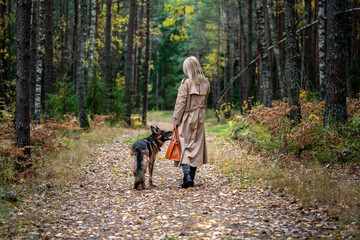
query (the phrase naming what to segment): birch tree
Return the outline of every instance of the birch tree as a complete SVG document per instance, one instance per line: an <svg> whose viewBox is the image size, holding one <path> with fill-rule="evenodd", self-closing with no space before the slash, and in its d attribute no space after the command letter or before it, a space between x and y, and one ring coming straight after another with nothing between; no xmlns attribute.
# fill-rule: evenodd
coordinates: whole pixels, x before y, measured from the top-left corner
<svg viewBox="0 0 360 240"><path fill-rule="evenodd" d="M80 126L82 128L89 128L89 120L88 122L85 94L85 74L84 70L85 62L85 52L87 33L87 10L88 0L81 0L81 20L80 25L81 31L79 41L78 65L77 79L78 81L77 87L78 105L78 110Z"/></svg>
<svg viewBox="0 0 360 240"><path fill-rule="evenodd" d="M297 72L297 41L296 36L295 13L295 0L285 0L285 23L286 39L287 37L286 44L285 67L285 77L288 82L288 91L289 103L293 108L290 113L290 119L296 123L300 120L301 116L299 94L299 78Z"/></svg>
<svg viewBox="0 0 360 240"><path fill-rule="evenodd" d="M262 1L256 1L257 28L257 36L259 44L260 56L261 54L262 58L260 61L260 72L259 70L261 82L263 83L264 94L264 98L263 101L264 107L271 107L272 105L272 89L270 69L269 60L268 55L266 51L265 28L264 8L263 3Z"/></svg>
<svg viewBox="0 0 360 240"><path fill-rule="evenodd" d="M89 44L89 55L88 72L88 76L90 81L92 81L94 77L94 52L95 36L95 32L96 12L96 0L90 0L91 7L90 24Z"/></svg>
<svg viewBox="0 0 360 240"><path fill-rule="evenodd" d="M318 18L319 22L318 33L318 39L319 59L319 74L320 94L322 99L324 99L324 82L326 70L325 59L326 46L325 43L325 0L319 0L319 5Z"/></svg>
<svg viewBox="0 0 360 240"><path fill-rule="evenodd" d="M36 125L40 124L41 106L41 90L42 82L43 60L44 38L44 8L45 0L39 0L39 4L38 33L37 49L36 56L36 71L35 92L34 114L34 121L35 125Z"/></svg>
<svg viewBox="0 0 360 240"><path fill-rule="evenodd" d="M16 48L17 52L16 55L17 69L16 73L17 77L16 86L16 102L15 125L15 138L16 146L23 149L24 154L30 155L30 147L26 147L30 145L30 71L30 46L31 28L29 27L31 22L31 0L18 0L17 3L16 15L17 27L17 40Z"/></svg>

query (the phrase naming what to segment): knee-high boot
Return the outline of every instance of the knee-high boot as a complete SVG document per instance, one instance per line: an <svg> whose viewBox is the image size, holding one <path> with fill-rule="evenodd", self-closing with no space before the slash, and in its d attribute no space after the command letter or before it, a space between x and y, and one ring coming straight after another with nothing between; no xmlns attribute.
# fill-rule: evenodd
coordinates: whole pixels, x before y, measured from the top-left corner
<svg viewBox="0 0 360 240"><path fill-rule="evenodd" d="M190 175L193 182L194 182L195 177L196 173L197 167L194 167L190 166Z"/></svg>
<svg viewBox="0 0 360 240"><path fill-rule="evenodd" d="M194 187L194 183L190 175L190 165L186 164L182 164L183 174L184 174L182 188Z"/></svg>

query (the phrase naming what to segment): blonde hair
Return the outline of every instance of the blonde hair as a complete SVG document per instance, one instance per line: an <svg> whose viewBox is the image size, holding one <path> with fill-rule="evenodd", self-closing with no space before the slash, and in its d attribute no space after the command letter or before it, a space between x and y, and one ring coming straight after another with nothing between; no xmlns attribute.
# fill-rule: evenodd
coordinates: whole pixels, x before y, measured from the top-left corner
<svg viewBox="0 0 360 240"><path fill-rule="evenodd" d="M198 85L205 82L208 79L205 77L199 62L196 57L192 56L190 56L184 61L183 66L183 70L184 74L192 80L192 82Z"/></svg>

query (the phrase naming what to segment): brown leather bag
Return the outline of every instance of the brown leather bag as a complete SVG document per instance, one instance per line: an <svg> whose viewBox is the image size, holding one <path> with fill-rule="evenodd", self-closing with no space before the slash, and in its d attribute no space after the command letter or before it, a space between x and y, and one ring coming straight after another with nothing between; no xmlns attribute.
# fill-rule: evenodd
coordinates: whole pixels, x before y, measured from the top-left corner
<svg viewBox="0 0 360 240"><path fill-rule="evenodd" d="M179 161L180 161L180 144L178 131L178 127L176 126L173 130L172 137L169 146L167 150L166 155L165 157L170 160Z"/></svg>

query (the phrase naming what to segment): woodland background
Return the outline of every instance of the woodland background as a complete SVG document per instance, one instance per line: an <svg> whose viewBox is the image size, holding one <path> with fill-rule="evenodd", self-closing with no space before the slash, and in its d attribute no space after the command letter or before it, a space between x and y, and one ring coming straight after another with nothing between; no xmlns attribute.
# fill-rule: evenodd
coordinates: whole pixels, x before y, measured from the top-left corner
<svg viewBox="0 0 360 240"><path fill-rule="evenodd" d="M293 177L294 172L286 170L281 177L290 177L279 185L290 188L295 195L310 199L316 198L339 208L358 220L359 214L359 190L360 80L359 54L360 50L360 0L202 0L128 0L0 0L0 145L1 183L5 186L0 192L6 192L24 182L25 175L57 165L55 157L52 164L47 164L55 154L67 148L71 141L104 125L133 127L146 126L150 114L159 114L169 119L175 102L178 87L183 78L182 63L189 55L197 56L211 84L211 92L207 101L207 118L209 131L237 142L246 149L269 156L282 167L306 166L316 172L327 171L340 164L340 175L324 174L328 177L309 176L310 172L300 169L298 178ZM61 171L54 168L48 176L57 176ZM103 141L100 133L90 141ZM237 167L236 163L228 163L222 167ZM334 184L323 184L334 180ZM83 155L75 158L81 161ZM334 197L333 191L340 193Z"/></svg>

